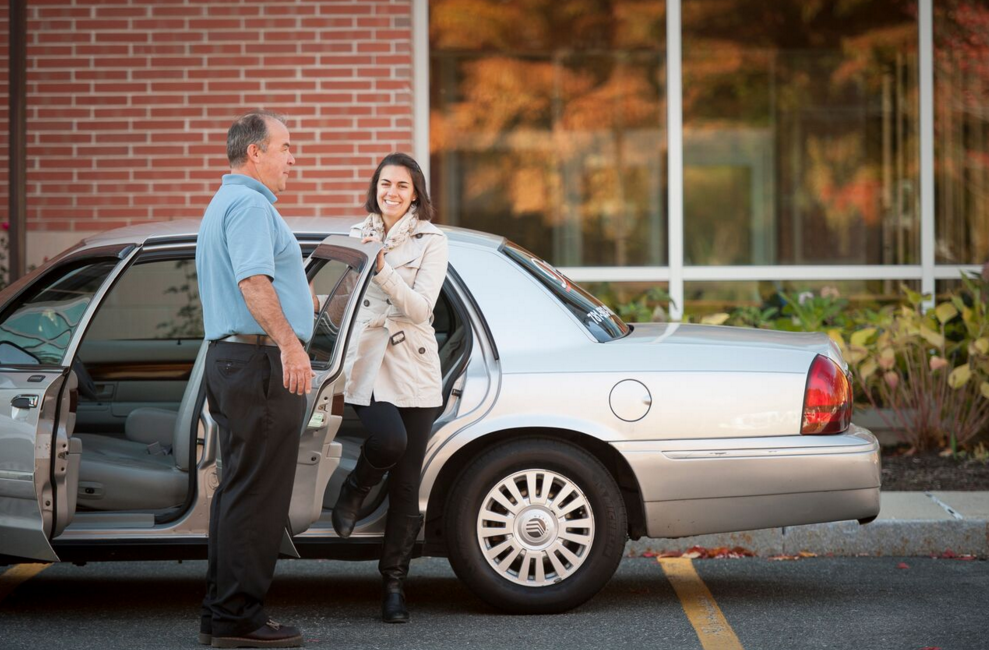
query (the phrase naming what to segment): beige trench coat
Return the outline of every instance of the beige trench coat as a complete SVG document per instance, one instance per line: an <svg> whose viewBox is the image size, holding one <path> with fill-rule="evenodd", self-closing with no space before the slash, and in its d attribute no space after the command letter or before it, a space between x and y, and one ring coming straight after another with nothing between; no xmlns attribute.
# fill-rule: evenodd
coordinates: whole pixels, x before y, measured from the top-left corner
<svg viewBox="0 0 989 650"><path fill-rule="evenodd" d="M448 247L446 235L429 221L420 221L415 231L404 243L385 254L383 270L374 276L362 300L344 366L346 375L345 402L368 406L373 392L376 401L389 402L399 407L437 407L442 405L440 360L432 322L434 308L447 273ZM350 230L350 237L362 238L360 228L356 226Z"/></svg>

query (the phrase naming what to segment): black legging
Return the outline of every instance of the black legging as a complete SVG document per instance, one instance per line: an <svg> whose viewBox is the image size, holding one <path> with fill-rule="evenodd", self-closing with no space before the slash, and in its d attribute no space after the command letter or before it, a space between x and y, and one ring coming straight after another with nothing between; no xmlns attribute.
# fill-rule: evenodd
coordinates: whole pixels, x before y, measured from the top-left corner
<svg viewBox="0 0 989 650"><path fill-rule="evenodd" d="M420 514L418 499L419 484L422 465L432 425L439 413L439 407L418 408L412 407L397 407L392 403L375 401L373 394L369 406L352 405L369 435L364 444L363 453L372 466L380 468L390 467L388 482L390 513L413 516Z"/></svg>

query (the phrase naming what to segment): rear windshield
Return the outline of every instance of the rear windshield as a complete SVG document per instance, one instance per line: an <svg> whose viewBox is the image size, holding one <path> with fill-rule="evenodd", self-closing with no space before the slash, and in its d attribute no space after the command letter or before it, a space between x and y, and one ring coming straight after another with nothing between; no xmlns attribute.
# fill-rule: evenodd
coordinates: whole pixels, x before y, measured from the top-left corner
<svg viewBox="0 0 989 650"><path fill-rule="evenodd" d="M629 327L605 305L583 289L568 279L551 265L528 251L513 243L507 241L502 249L509 257L550 290L553 295L582 323L599 342L605 342L623 337L630 331Z"/></svg>

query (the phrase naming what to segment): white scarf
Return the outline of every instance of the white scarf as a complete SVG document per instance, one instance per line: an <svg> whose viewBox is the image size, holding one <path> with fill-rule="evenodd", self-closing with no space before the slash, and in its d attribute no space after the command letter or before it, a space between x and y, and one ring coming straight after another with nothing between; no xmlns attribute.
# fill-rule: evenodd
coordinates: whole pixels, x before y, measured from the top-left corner
<svg viewBox="0 0 989 650"><path fill-rule="evenodd" d="M383 246L386 253L402 245L414 233L420 221L416 215L416 207L412 206L406 214L390 229L386 239L384 235L384 221L380 214L370 214L360 225L362 237L376 237L383 242Z"/></svg>

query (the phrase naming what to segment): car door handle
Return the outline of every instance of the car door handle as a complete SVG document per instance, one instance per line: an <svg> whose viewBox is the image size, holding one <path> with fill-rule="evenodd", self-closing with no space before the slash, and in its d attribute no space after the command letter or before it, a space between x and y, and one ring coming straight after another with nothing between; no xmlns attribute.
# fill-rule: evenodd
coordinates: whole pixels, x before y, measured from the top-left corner
<svg viewBox="0 0 989 650"><path fill-rule="evenodd" d="M36 408L38 405L39 399L37 395L18 395L11 400L11 404L14 408L25 409Z"/></svg>

